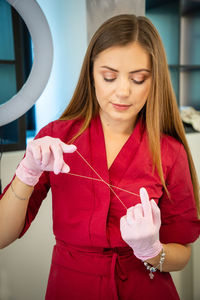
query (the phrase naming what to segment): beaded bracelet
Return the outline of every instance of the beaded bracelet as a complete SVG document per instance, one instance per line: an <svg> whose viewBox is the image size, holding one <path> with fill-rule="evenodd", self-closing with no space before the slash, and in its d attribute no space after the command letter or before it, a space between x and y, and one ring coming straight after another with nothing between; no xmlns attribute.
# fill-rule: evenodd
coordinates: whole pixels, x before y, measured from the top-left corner
<svg viewBox="0 0 200 300"><path fill-rule="evenodd" d="M165 254L163 247L162 249L159 263L158 265L154 267L146 262L146 261L143 262L146 268L146 269L150 271L150 274L149 272L150 279L153 279L154 278L154 274L152 273L155 273L157 270L159 266L160 268L160 272L162 272L162 266L165 260L165 258L166 252Z"/></svg>

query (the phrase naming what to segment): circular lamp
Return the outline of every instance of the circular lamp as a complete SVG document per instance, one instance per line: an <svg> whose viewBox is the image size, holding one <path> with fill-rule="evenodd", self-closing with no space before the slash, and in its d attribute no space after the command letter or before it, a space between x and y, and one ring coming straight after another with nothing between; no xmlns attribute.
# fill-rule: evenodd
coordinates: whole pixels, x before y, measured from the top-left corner
<svg viewBox="0 0 200 300"><path fill-rule="evenodd" d="M47 21L38 3L34 0L7 0L8 3L15 8L20 15L24 21L30 33L32 39L34 56L33 63L31 71L27 80L19 92L10 99L4 103L0 105L0 126L2 126L13 121L18 118L29 110L39 97L42 93L48 81L51 72L53 61L53 43L51 34L49 26Z"/></svg>

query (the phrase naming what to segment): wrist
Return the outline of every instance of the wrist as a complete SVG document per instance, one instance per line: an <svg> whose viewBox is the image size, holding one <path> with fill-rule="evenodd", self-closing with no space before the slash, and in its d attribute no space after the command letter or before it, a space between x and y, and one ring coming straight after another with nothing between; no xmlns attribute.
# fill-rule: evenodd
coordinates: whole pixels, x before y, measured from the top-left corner
<svg viewBox="0 0 200 300"><path fill-rule="evenodd" d="M134 250L134 255L139 259L143 261L147 261L151 259L153 260L155 258L159 256L160 252L161 252L163 247L159 240L157 240L152 246L147 249L143 250L139 249L140 251Z"/></svg>
<svg viewBox="0 0 200 300"><path fill-rule="evenodd" d="M165 252L164 247L162 247L162 250L159 256L159 262L155 264L150 264L146 261L143 262L145 267L146 267L146 269L150 271L149 275L151 280L152 279L154 278L154 273L158 270L160 270L161 273L163 270L163 264L165 260L166 253Z"/></svg>
<svg viewBox="0 0 200 300"><path fill-rule="evenodd" d="M145 261L149 264L153 266L155 266L159 264L161 254L164 249L165 251L164 244L162 244L162 247L160 252L154 257L146 259Z"/></svg>
<svg viewBox="0 0 200 300"><path fill-rule="evenodd" d="M33 171L26 168L23 163L23 159L22 161L19 165L16 170L16 176L24 183L30 186L35 186L39 180L40 175L41 177L42 171Z"/></svg>
<svg viewBox="0 0 200 300"><path fill-rule="evenodd" d="M21 181L16 175L14 179L11 183L10 186L13 195L20 200L28 200L30 197L34 189L34 187L32 186L30 186Z"/></svg>

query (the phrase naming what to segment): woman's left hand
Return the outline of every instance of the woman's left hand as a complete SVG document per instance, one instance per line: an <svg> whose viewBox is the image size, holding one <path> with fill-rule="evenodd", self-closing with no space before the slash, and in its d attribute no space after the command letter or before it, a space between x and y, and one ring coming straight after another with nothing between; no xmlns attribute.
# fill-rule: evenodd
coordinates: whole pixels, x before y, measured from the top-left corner
<svg viewBox="0 0 200 300"><path fill-rule="evenodd" d="M154 200L150 200L147 192L145 188L141 188L140 193L141 203L129 208L126 215L121 218L120 223L120 228L122 237L125 242L133 249L135 256L143 261L152 258L156 256L160 253L162 249L162 245L159 240L159 232L161 224L160 210Z"/></svg>

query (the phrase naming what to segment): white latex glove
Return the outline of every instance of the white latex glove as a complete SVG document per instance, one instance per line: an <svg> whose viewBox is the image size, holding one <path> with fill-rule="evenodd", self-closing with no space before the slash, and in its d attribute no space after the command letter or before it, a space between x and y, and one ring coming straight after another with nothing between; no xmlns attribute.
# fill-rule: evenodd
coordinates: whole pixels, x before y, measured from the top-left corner
<svg viewBox="0 0 200 300"><path fill-rule="evenodd" d="M159 240L159 232L161 224L160 210L154 200L149 201L149 197L147 192L145 188L141 188L140 193L141 203L129 208L126 215L121 218L120 223L120 228L122 237L125 242L133 249L135 256L143 261L152 258L156 256L160 253L162 249L162 245Z"/></svg>
<svg viewBox="0 0 200 300"><path fill-rule="evenodd" d="M63 153L71 153L76 150L76 146L72 145L68 145L62 142L60 139L47 136L34 140L28 143L26 151L26 155L19 165L16 171L17 177L23 182L29 185L34 186L38 181L43 171L52 171L56 174L61 173L59 172L65 173L69 172L70 169L68 165L64 162L63 157Z"/></svg>

